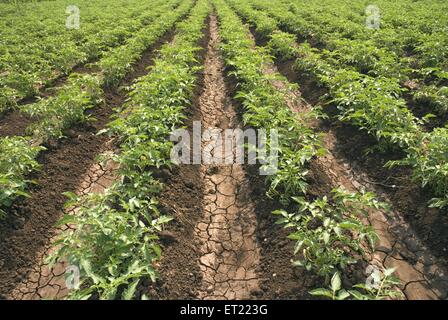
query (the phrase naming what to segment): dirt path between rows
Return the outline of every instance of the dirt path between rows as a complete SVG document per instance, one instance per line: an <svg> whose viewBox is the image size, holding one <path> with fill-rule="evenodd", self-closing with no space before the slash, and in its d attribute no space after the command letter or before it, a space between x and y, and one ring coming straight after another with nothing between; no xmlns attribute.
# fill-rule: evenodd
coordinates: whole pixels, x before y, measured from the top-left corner
<svg viewBox="0 0 448 320"><path fill-rule="evenodd" d="M125 78L116 89L109 89L105 91L105 103L90 111L92 116L96 121L84 124L70 130L67 138L57 142L39 156L39 161L42 165L42 171L32 174L37 183L30 188L31 197L15 204L10 208L7 218L0 222L0 298L8 299L25 298L38 298L52 294L63 295L64 291L60 281L61 276L59 267L55 269L54 276L49 274L42 259L50 248L53 239L59 231L54 226L64 212L63 206L67 199L62 193L68 191L83 191L91 173L94 180L97 175L102 176L101 169L97 167L96 156L112 149L109 138L104 135L95 135L99 130L104 129L115 109L125 102L127 95L125 88L132 84L134 80L144 75L148 72L147 68L152 64L157 51L163 44L172 40L174 32L170 31L153 46L145 51L139 61L133 65L133 69Z"/></svg>
<svg viewBox="0 0 448 320"><path fill-rule="evenodd" d="M200 239L201 247L200 268L202 272L202 283L199 293L199 299L248 299L252 293L259 290L258 280L256 269L260 259L259 250L256 239L256 224L255 205L250 197L251 188L241 164L233 164L236 150L234 144L232 150L212 148L209 153L224 160L219 164L201 164L200 174L205 183L204 187L205 193L203 199L203 216L200 222L195 226L195 236ZM213 15L210 20L210 39L205 64L204 90L199 100L199 104L203 130L214 128L225 130L239 128L236 112L229 97L224 79L224 65L219 53L219 41L217 19ZM202 141L203 159L208 155L205 150L209 141ZM223 163L232 163L227 165Z"/></svg>
<svg viewBox="0 0 448 320"><path fill-rule="evenodd" d="M256 234L257 220L255 213L255 205L250 196L252 191L242 165L218 163L204 164L204 157L209 156L218 156L219 150L204 151L208 142L202 140L203 159L201 164L182 164L174 168L170 174L164 191L159 198L165 211L173 215L175 220L162 237L164 247L162 259L159 268L160 278L157 284L149 290L149 296L161 299L248 299L259 291L257 271L260 260ZM197 92L186 124L192 136L194 121L200 121L202 133L209 129L230 129L238 127L238 118L231 100L225 80L223 61L219 52L219 41L217 20L216 16L212 15L208 19L208 25L203 43L202 63L205 67L199 78ZM233 159L234 149L228 157L228 161Z"/></svg>

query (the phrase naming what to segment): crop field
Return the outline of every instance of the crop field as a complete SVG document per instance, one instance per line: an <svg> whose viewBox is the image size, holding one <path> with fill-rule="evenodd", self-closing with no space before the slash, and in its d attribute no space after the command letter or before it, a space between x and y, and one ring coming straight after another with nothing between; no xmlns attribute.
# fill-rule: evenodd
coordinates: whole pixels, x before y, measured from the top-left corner
<svg viewBox="0 0 448 320"><path fill-rule="evenodd" d="M0 300L78 299L82 300L447 300L448 292L448 3L444 0L93 0L0 1Z"/></svg>

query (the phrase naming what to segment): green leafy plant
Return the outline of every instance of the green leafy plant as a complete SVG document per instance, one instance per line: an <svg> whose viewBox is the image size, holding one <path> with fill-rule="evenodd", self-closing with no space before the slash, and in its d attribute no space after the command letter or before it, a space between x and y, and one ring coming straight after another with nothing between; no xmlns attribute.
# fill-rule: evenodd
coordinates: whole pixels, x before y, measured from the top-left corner
<svg viewBox="0 0 448 320"><path fill-rule="evenodd" d="M37 169L40 167L38 163L35 159L38 153L45 148L31 145L29 139L21 137L6 137L1 139L0 140L0 218L2 218L6 215L5 208L9 207L16 198L22 196L27 197L26 187L28 183L33 183L32 180L27 179L27 175L32 171Z"/></svg>
<svg viewBox="0 0 448 320"><path fill-rule="evenodd" d="M79 198L72 194L67 194L70 198L67 206L76 205L79 210L75 215L68 215L59 221L59 225L68 224L73 225L77 228L66 233L56 244L61 247L48 259L51 267L59 257L69 254L69 264L79 266L81 271L79 289L72 292L70 297L74 299L86 299L97 293L99 299L112 299L117 296L120 286L126 288L121 291L121 298L132 299L140 278L147 276L155 280L156 274L153 265L155 260L160 257L161 250L157 243L156 233L162 229L163 224L169 222L170 218L159 214L156 207L157 203L153 197L154 191L141 198L121 196L120 192L126 192L128 196L132 191L123 186L116 185L101 195L90 195L84 198ZM141 185L147 184L145 191L158 184L150 175L142 176ZM116 209L110 206L114 203L119 203L120 207Z"/></svg>
<svg viewBox="0 0 448 320"><path fill-rule="evenodd" d="M26 131L35 137L33 138L42 143L52 138L59 138L63 136L63 132L74 125L88 120L88 115L84 112L88 109L93 107L101 101L102 92L99 80L94 76L88 75L72 74L67 85L58 91L56 96L42 100L37 103L22 106L21 111L39 119L39 120L28 127Z"/></svg>
<svg viewBox="0 0 448 320"><path fill-rule="evenodd" d="M374 300L397 299L403 298L403 294L395 288L400 283L398 279L392 275L396 269L392 268L390 269L386 269L382 272L379 272L380 277L376 280L379 282L375 286L364 284L358 284L353 286L352 289L347 290L343 288L340 275L337 271L332 276L330 285L328 289L324 288L320 288L310 291L310 294L314 296L326 297L332 300L344 300L351 298L354 300Z"/></svg>
<svg viewBox="0 0 448 320"><path fill-rule="evenodd" d="M398 299L403 298L403 294L395 287L401 283L393 274L396 270L392 269L386 269L382 272L378 272L380 276L377 280L379 283L374 286L365 284L357 284L352 287L352 289L347 290L342 288L342 281L339 273L335 272L332 277L329 289L323 288L314 289L310 291L310 294L314 296L325 297L334 300L344 300L351 298L354 300L375 300Z"/></svg>
<svg viewBox="0 0 448 320"><path fill-rule="evenodd" d="M309 202L302 197L292 197L298 206L294 212L289 213L285 210L278 210L273 213L282 217L277 220L277 224L284 224L286 228L293 228L293 232L289 234L288 238L297 242L293 254L300 254L300 258L294 261L294 265L305 267L308 270L313 270L318 274L327 278L338 269L344 269L350 264L356 263L353 252L363 255L364 251L362 244L366 239L373 249L378 237L371 226L363 224L361 219L368 215L368 209L386 209L387 205L376 200L372 193L349 193L340 189L334 189L330 198L325 197Z"/></svg>
<svg viewBox="0 0 448 320"><path fill-rule="evenodd" d="M376 280L380 282L375 286L364 284L357 284L352 287L356 289L348 290L355 300L374 300L397 299L401 299L404 297L403 293L396 288L400 283L399 279L394 276L395 268L384 269L380 274L380 278Z"/></svg>
<svg viewBox="0 0 448 320"><path fill-rule="evenodd" d="M407 154L404 159L393 161L389 161L386 165L390 167L401 165L407 165L413 167L413 173L412 178L417 181L421 182L422 187L430 187L433 191L436 197L431 200L430 207L443 207L447 205L448 185L448 154L446 150L448 142L448 131L444 128L436 128L433 132L429 133L424 132L420 133L419 138L416 142L407 149Z"/></svg>
<svg viewBox="0 0 448 320"><path fill-rule="evenodd" d="M446 86L429 85L423 87L416 91L413 95L414 99L419 103L423 103L428 105L434 109L438 114L443 115L448 112L448 87Z"/></svg>
<svg viewBox="0 0 448 320"><path fill-rule="evenodd" d="M329 289L324 288L320 288L314 289L310 292L311 295L316 296L326 297L332 300L344 300L350 297L350 293L344 289L342 289L342 284L339 272L335 272L332 277L331 280Z"/></svg>

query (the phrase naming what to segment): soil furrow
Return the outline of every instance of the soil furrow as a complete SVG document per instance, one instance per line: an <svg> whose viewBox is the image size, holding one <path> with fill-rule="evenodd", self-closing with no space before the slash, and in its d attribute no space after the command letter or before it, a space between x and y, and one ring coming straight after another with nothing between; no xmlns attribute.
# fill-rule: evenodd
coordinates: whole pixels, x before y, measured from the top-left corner
<svg viewBox="0 0 448 320"><path fill-rule="evenodd" d="M258 277L256 271L260 259L259 254L259 249L256 238L256 223L255 206L251 198L251 189L242 164L233 164L236 150L234 144L232 150L220 150L215 144L208 155L206 150L209 143L218 142L212 139L202 141L203 159L204 163L201 167L200 174L204 181L203 216L200 222L195 226L195 236L200 239L201 245L200 267L203 277L199 295L199 299L246 299L251 297L252 293L259 290ZM213 15L210 20L210 40L205 61L205 67L204 90L199 100L199 105L203 130L212 129L224 130L240 128L235 110L229 97L224 78L224 66L223 61L219 54L219 41L217 19ZM221 158L217 164L206 160L207 156Z"/></svg>
<svg viewBox="0 0 448 320"><path fill-rule="evenodd" d="M67 138L47 146L48 150L40 154L39 161L42 165L42 170L32 175L37 184L30 188L30 198L17 202L10 208L7 218L0 222L0 298L9 298L20 285L28 282L29 277L36 273L43 265L42 258L55 235L58 231L54 226L63 213L63 206L67 199L62 193L67 191L80 190L80 186L91 168L95 168L96 156L112 148L106 135L96 135L97 132L105 127L115 108L120 106L126 101L126 92L125 88L132 84L134 80L148 72L147 68L151 65L157 50L165 43L171 41L174 32L170 31L158 41L158 43L144 52L141 58L133 67L133 71L128 74L117 89L109 89L105 91L105 102L91 111L91 116L97 120L79 126L69 131ZM23 288L22 292L30 293ZM35 278L30 280L36 282Z"/></svg>
<svg viewBox="0 0 448 320"><path fill-rule="evenodd" d="M198 263L200 253L198 248L201 244L192 236L195 226L202 217L203 180L200 175L200 164L180 164L169 169L164 169L159 172L159 178L165 185L159 197L160 211L174 218L166 227L164 231L159 235L163 253L157 267L159 277L156 283L152 283L148 280L143 281L140 289L150 297L156 299L168 300L173 299L196 299L198 295L197 290L201 282L202 276ZM201 117L198 106L200 97L202 93L205 74L204 70L199 70L196 75L197 81L191 104L185 111L186 118L184 126L192 136L194 121L200 121ZM209 18L207 18L203 32L203 37L198 44L201 49L198 55L199 64L203 66L210 36Z"/></svg>

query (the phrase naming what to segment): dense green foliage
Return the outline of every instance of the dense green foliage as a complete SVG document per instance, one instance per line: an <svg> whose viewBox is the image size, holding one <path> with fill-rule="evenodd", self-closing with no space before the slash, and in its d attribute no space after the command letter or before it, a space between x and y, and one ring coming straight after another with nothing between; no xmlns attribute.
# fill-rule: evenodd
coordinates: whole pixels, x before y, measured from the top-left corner
<svg viewBox="0 0 448 320"><path fill-rule="evenodd" d="M448 128L439 128L431 132L425 132L423 125L425 120L417 118L411 111L402 95L405 90L401 84L403 77L407 78L411 74L393 72L392 66L396 65L399 71L407 70L406 65L399 62L397 53L375 42L369 45L374 52L362 53L364 49L358 48L365 45L365 33L376 33L362 25L363 31L358 39L351 33L342 35L338 32L325 31L327 27L319 29L295 12L297 8L292 1L285 0L275 4L262 0L251 0L252 5L247 3L238 5L239 12L254 25L263 37L270 40L269 45L273 53L281 59L296 59L295 66L298 70L311 74L321 84L327 88L332 99L340 111L339 120L350 122L373 135L382 143L402 148L406 153L406 158L401 161L393 161L388 165L410 165L413 169L413 178L431 189L435 196L430 202L431 206L442 207L448 203L448 144L444 143L448 136ZM444 56L437 58L431 67L445 73L447 67ZM380 39L386 37L380 29L374 36ZM305 36L305 41L297 43L297 35ZM443 103L443 96L438 95L435 103ZM444 92L444 88L438 89L435 84L430 88ZM422 63L421 68L426 68L429 62ZM377 59L389 54L391 58ZM333 24L330 20L326 26ZM434 26L436 35L438 29ZM320 49L321 45L327 48ZM376 60L370 63L369 59ZM421 59L425 60L426 54Z"/></svg>
<svg viewBox="0 0 448 320"><path fill-rule="evenodd" d="M5 213L4 209L8 206L11 205L13 200L20 196L29 196L26 192L26 186L30 181L26 177L31 171L40 167L35 159L39 151L43 150L43 147L31 146L28 139L21 137L7 137L7 138L0 140L0 218L4 217Z"/></svg>
<svg viewBox="0 0 448 320"><path fill-rule="evenodd" d="M66 20L71 13L66 13L66 8L74 3L67 1L49 1L36 4L31 3L23 4L18 7L12 6L5 6L1 10L0 30L2 40L0 46L0 113L15 105L21 99L32 96L38 93L42 86L48 85L59 76L69 73L74 66L97 59L102 56L112 48L121 45L136 32L154 21L157 16L166 11L167 7L163 7L166 1L157 1L153 3L140 0L127 1L115 0L104 6L102 1L80 1L75 4L79 8L80 24L80 29L66 29ZM164 11L156 9L162 5Z"/></svg>
<svg viewBox="0 0 448 320"><path fill-rule="evenodd" d="M100 71L90 74L72 73L65 85L59 88L54 96L33 103L20 106L20 111L38 118L26 129L32 144L21 144L22 148L15 148L16 153L23 153L23 157L33 153L35 158L38 154L31 151L35 145L41 145L52 139L58 139L64 136L65 131L75 125L89 120L86 110L94 107L103 100L103 87L117 85L132 68L133 64L147 48L156 43L175 23L181 17L190 9L192 4L190 0L183 1L177 6L180 1L175 0L162 5L152 11L152 22L134 35L125 41L125 43L110 50L95 64ZM17 166L8 169L8 176L15 176L15 184L19 183L24 189L27 181ZM0 201L0 206L8 206L16 196L12 193L7 193L11 196L10 200L6 195ZM6 168L7 158L1 158L0 163L0 173L6 177L6 173L1 168ZM163 20L155 19L173 6L177 8L166 13ZM3 139L9 138L0 138L0 144Z"/></svg>

